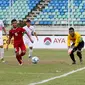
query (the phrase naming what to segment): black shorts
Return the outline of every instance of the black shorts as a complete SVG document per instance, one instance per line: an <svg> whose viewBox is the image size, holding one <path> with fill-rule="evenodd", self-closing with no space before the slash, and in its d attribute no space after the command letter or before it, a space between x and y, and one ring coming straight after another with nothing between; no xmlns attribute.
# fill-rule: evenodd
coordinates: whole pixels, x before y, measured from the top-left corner
<svg viewBox="0 0 85 85"><path fill-rule="evenodd" d="M84 46L84 41L83 41L79 43L77 47L76 47L74 51L78 50L81 51L81 50ZM75 43L73 43L72 45L73 47Z"/></svg>

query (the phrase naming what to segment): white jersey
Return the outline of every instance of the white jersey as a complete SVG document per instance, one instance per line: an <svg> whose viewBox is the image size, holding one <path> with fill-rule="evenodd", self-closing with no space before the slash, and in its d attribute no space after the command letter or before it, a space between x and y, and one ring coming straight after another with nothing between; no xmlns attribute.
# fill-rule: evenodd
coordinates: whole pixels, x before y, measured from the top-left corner
<svg viewBox="0 0 85 85"><path fill-rule="evenodd" d="M31 26L29 27L25 26L23 27L30 36L32 38L33 35L35 31L33 26ZM24 38L28 38L29 37L25 34L24 33Z"/></svg>
<svg viewBox="0 0 85 85"><path fill-rule="evenodd" d="M0 20L0 39L2 36L2 30L4 26L4 24L2 20Z"/></svg>
<svg viewBox="0 0 85 85"><path fill-rule="evenodd" d="M28 27L26 26L24 27L23 27L30 36L33 41L33 37L32 37L35 31L33 26ZM32 47L33 45L33 44L28 37L27 34L24 34L23 39L25 44L29 46L27 47Z"/></svg>

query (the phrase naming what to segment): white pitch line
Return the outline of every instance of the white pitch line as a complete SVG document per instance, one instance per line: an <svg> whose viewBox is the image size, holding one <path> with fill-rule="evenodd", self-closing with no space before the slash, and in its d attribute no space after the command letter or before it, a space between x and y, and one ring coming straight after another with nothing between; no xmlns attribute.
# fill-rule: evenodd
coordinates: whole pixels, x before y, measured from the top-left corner
<svg viewBox="0 0 85 85"><path fill-rule="evenodd" d="M32 73L20 72L10 72L0 71L0 74L5 74L3 73L8 74L21 74L21 75L25 74L28 75L26 74L30 75L28 74L33 75L37 75L37 74L41 75L45 74L43 75L54 74L56 73Z"/></svg>
<svg viewBox="0 0 85 85"><path fill-rule="evenodd" d="M85 67L81 67L83 68L80 68L76 70L71 71L62 75L53 77L45 80L43 80L39 82L31 83L27 85L33 85L42 84L50 81L56 79L68 76L68 75L81 71L85 69Z"/></svg>

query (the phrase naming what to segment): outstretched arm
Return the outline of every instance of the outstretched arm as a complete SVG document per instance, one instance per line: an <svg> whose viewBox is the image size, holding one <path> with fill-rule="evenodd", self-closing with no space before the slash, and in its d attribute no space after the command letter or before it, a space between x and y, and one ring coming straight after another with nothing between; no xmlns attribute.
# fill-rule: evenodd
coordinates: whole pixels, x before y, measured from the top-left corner
<svg viewBox="0 0 85 85"><path fill-rule="evenodd" d="M28 33L25 31L25 32L32 43L33 43L33 41Z"/></svg>
<svg viewBox="0 0 85 85"><path fill-rule="evenodd" d="M8 37L5 27L3 27L3 30L7 37Z"/></svg>
<svg viewBox="0 0 85 85"><path fill-rule="evenodd" d="M6 49L8 50L8 47L10 43L12 37L10 36L9 36Z"/></svg>
<svg viewBox="0 0 85 85"><path fill-rule="evenodd" d="M35 31L34 34L35 38L36 36L37 42L39 40L37 35Z"/></svg>

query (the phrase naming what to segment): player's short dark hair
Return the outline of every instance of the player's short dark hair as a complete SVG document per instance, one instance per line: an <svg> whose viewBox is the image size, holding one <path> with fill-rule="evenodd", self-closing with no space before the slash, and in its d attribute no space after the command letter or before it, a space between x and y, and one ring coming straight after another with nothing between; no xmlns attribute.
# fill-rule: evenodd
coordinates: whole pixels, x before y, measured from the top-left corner
<svg viewBox="0 0 85 85"><path fill-rule="evenodd" d="M25 21L31 23L31 20L28 19Z"/></svg>
<svg viewBox="0 0 85 85"><path fill-rule="evenodd" d="M72 30L74 31L74 29L75 28L71 27L70 26L69 31Z"/></svg>
<svg viewBox="0 0 85 85"><path fill-rule="evenodd" d="M18 20L14 19L10 21L12 22L11 23L15 22L16 21Z"/></svg>

